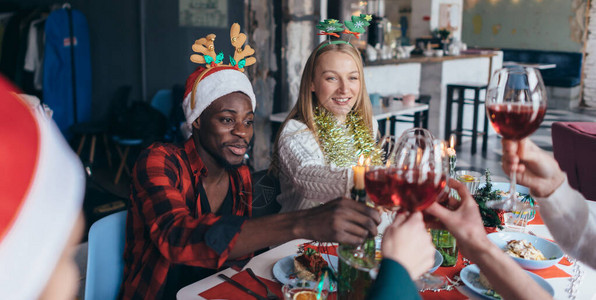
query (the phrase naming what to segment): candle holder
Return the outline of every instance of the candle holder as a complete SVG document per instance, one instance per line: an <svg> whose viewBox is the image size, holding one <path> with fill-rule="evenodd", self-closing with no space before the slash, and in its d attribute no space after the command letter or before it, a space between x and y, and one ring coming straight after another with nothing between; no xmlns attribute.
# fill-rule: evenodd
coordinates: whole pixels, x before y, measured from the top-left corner
<svg viewBox="0 0 596 300"><path fill-rule="evenodd" d="M375 237L369 235L362 244L355 246L344 244L340 244L338 248L339 265L338 292L338 299L365 299L369 288L372 282L369 272L379 264L376 260L376 242ZM354 186L351 191L351 198L358 202L367 204L367 196L364 178L368 164L364 165L364 155L360 155L357 166L353 166Z"/></svg>
<svg viewBox="0 0 596 300"><path fill-rule="evenodd" d="M433 243L435 247L442 255L444 259L441 266L446 267L455 266L458 256L458 251L455 237L448 231L444 229L431 229L430 233L431 233ZM447 149L449 160L450 180L455 179L456 173L455 169L456 167L457 156L453 147L454 141L454 137L451 137L451 147ZM450 197L458 199L460 198L456 190L450 188Z"/></svg>
<svg viewBox="0 0 596 300"><path fill-rule="evenodd" d="M455 153L455 151L452 152L454 152L453 155L449 155L449 163L450 173L450 177L453 178L455 177L455 170L456 166L457 156Z"/></svg>

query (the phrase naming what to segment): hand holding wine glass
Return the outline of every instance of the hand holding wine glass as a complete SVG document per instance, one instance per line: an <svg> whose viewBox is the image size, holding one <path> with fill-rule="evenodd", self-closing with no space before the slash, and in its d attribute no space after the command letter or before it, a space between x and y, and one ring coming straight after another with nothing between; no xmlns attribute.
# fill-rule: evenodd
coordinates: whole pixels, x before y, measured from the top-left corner
<svg viewBox="0 0 596 300"><path fill-rule="evenodd" d="M449 161L447 153L447 146L445 142L435 139L429 131L421 128L414 128L404 132L398 141L394 157L395 175L395 182L394 186L401 203L401 209L412 214L423 210L438 200L448 195L447 183L449 176ZM440 288L444 284L445 278L426 273L415 282L420 290Z"/></svg>
<svg viewBox="0 0 596 300"><path fill-rule="evenodd" d="M530 135L540 126L546 112L547 100L546 91L539 70L528 67L514 67L497 70L491 79L488 88L485 102L488 116L494 129L505 139L514 140L520 140ZM487 201L487 206L492 208L513 211L526 209L527 206L518 201L516 193L516 178L515 169L512 169L510 176L510 186L509 197L504 200Z"/></svg>

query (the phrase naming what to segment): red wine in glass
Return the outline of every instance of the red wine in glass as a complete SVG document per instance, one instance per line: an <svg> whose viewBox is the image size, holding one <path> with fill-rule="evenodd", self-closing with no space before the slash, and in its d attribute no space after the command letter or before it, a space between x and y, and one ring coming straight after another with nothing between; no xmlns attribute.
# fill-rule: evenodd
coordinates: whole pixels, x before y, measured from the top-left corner
<svg viewBox="0 0 596 300"><path fill-rule="evenodd" d="M425 179L419 181L419 170L409 170L398 173L396 173L394 177L395 182L394 184L401 200L401 208L410 212L421 211L428 207L438 199L445 190L447 179L445 174L437 175L431 172L428 172Z"/></svg>
<svg viewBox="0 0 596 300"><path fill-rule="evenodd" d="M547 103L547 93L539 70L530 67L517 66L498 70L494 73L487 88L485 103L488 116L494 128L503 138L511 140L520 140L527 137L537 129L545 116ZM512 169L510 174L510 185L509 196L505 199L497 199L485 202L486 206L490 208L511 211L519 211L528 209L528 205L518 200L516 194L516 170Z"/></svg>
<svg viewBox="0 0 596 300"><path fill-rule="evenodd" d="M400 199L395 188L393 177L394 177L395 169L391 168L380 168L366 172L365 177L365 185L366 191L370 198L377 206L381 206L390 209L394 209L400 206Z"/></svg>
<svg viewBox="0 0 596 300"><path fill-rule="evenodd" d="M546 106L542 105L535 108L530 104L510 103L501 103L497 104L490 104L487 108L489 116L494 128L499 134L505 138L513 140L520 140L532 134L540 125L544 118L546 111Z"/></svg>

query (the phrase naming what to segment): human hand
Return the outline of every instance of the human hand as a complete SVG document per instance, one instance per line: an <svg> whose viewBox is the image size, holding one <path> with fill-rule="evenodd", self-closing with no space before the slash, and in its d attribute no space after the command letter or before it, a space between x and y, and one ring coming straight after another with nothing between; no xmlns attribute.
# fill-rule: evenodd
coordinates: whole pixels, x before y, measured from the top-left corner
<svg viewBox="0 0 596 300"><path fill-rule="evenodd" d="M528 139L517 141L502 139L503 148L502 165L504 171L509 175L514 168L516 171L516 178L518 183L530 188L532 195L539 197L546 197L553 193L565 180L565 175L554 158L541 149Z"/></svg>
<svg viewBox="0 0 596 300"><path fill-rule="evenodd" d="M302 237L324 242L334 242L345 243L355 245L361 244L369 235L375 236L377 233L377 226L381 220L381 216L377 210L348 198L338 198L320 206L311 209L300 211L302 212L297 218L299 231L298 235Z"/></svg>
<svg viewBox="0 0 596 300"><path fill-rule="evenodd" d="M427 231L422 217L422 213L417 212L407 217L403 213L398 215L390 226L386 230L383 236L382 249L381 249L383 257L394 260L401 264L408 272L413 279L416 279L429 270L433 265L435 249L430 236Z"/></svg>
<svg viewBox="0 0 596 300"><path fill-rule="evenodd" d="M474 251L490 243L487 238L482 219L480 215L477 203L472 197L465 185L456 180L449 180L449 186L457 191L461 198L461 202L453 198L449 198L448 207L458 207L454 211L444 207L438 203L434 203L424 211L438 218L456 238L458 243L458 248L463 255L471 259L474 257Z"/></svg>

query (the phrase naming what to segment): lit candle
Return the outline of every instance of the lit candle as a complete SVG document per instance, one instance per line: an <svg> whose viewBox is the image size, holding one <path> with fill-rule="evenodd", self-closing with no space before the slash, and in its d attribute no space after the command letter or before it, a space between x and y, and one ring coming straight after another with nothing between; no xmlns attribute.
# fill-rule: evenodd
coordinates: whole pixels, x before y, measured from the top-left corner
<svg viewBox="0 0 596 300"><path fill-rule="evenodd" d="M456 152L454 148L455 144L455 138L456 138L455 134L452 134L450 137L450 145L448 149L447 150L449 156L456 156Z"/></svg>
<svg viewBox="0 0 596 300"><path fill-rule="evenodd" d="M450 174L451 178L455 176L456 158L457 160L456 152L454 148L455 144L455 138L456 138L455 134L451 134L450 139L450 145L447 151L449 158Z"/></svg>
<svg viewBox="0 0 596 300"><path fill-rule="evenodd" d="M364 154L363 154L359 156L358 163L356 166L352 166L353 172L354 188L360 190L364 190L365 186L364 175L365 177L366 167L363 161L365 161Z"/></svg>

